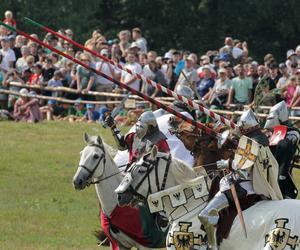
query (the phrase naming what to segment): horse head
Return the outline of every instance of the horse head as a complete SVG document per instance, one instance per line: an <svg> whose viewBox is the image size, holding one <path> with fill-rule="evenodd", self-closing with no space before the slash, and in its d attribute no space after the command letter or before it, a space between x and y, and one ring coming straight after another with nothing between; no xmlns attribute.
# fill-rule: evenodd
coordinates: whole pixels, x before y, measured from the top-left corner
<svg viewBox="0 0 300 250"><path fill-rule="evenodd" d="M149 195L166 189L172 187L181 183L188 179L191 179L196 177L194 170L185 165L182 161L176 159L172 159L170 154L159 152L157 146L154 145L139 161L131 165L118 188L114 191L118 194L118 204L121 206L132 204L139 201L145 203Z"/></svg>
<svg viewBox="0 0 300 250"><path fill-rule="evenodd" d="M81 190L92 183L94 179L99 179L103 174L105 169L106 155L104 145L100 136L90 136L85 133L84 136L84 140L87 144L84 149L80 153L80 159L78 168L76 173L73 178L73 184L75 188Z"/></svg>

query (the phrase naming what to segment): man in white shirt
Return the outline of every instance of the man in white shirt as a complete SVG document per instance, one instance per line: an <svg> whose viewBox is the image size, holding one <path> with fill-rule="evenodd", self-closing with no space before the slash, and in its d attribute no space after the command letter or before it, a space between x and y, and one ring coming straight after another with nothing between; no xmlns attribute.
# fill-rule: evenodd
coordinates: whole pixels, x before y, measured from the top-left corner
<svg viewBox="0 0 300 250"><path fill-rule="evenodd" d="M132 29L132 38L138 46L140 48L140 52L145 53L147 53L147 43L146 39L142 37L142 33L140 29L139 28L136 28Z"/></svg>
<svg viewBox="0 0 300 250"><path fill-rule="evenodd" d="M16 60L15 54L13 50L10 48L9 39L6 37L5 37L1 39L1 45L2 49L0 51L3 57L2 62L0 66L0 68L6 72L13 68L14 63Z"/></svg>
<svg viewBox="0 0 300 250"><path fill-rule="evenodd" d="M97 92L112 92L113 86L113 82L99 75L96 76L95 84L95 88ZM97 71L99 71L110 77L114 79L115 77L115 71L113 66L109 63L101 59L99 62L97 62L95 67ZM100 51L100 55L101 55L108 58L108 51L107 49L103 49ZM107 98L102 96L96 96L96 100L102 101L103 100L107 100Z"/></svg>
<svg viewBox="0 0 300 250"><path fill-rule="evenodd" d="M139 91L140 87L140 80L135 76L128 73L124 71L122 71L121 82L138 91ZM126 59L126 61L125 68L131 70L133 73L140 74L142 73L142 69L141 65L136 62L136 58L135 54L130 52L127 56Z"/></svg>

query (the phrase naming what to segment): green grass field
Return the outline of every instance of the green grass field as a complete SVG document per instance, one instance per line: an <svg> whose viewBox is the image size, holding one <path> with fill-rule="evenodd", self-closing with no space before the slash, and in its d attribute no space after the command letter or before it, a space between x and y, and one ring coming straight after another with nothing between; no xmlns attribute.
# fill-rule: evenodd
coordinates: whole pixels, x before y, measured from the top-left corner
<svg viewBox="0 0 300 250"><path fill-rule="evenodd" d="M84 146L83 133L87 132L91 135L101 134L105 141L111 145L114 145L110 132L95 124L90 124L59 122L46 122L38 124L29 124L9 122L0 122L0 249L10 250L53 249L98 249L96 240L92 234L93 230L99 228L98 206L96 194L93 187L80 191L75 191L72 185L72 179L78 164L80 151ZM296 175L299 184L300 182L299 170Z"/></svg>

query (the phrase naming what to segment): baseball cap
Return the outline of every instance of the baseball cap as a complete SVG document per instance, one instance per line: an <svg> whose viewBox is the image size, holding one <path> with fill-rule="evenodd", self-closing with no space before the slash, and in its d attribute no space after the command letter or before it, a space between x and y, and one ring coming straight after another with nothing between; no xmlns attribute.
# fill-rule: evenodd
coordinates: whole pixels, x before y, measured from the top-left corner
<svg viewBox="0 0 300 250"><path fill-rule="evenodd" d="M54 100L48 100L48 105L56 105L56 101Z"/></svg>
<svg viewBox="0 0 300 250"><path fill-rule="evenodd" d="M29 93L27 89L26 88L22 88L19 93L22 95L28 95Z"/></svg>
<svg viewBox="0 0 300 250"><path fill-rule="evenodd" d="M0 41L3 41L8 42L9 41L9 37L5 36L1 36L3 37L0 37Z"/></svg>
<svg viewBox="0 0 300 250"><path fill-rule="evenodd" d="M75 100L75 104L74 105L76 106L80 104L81 104L82 100L83 99L79 98Z"/></svg>
<svg viewBox="0 0 300 250"><path fill-rule="evenodd" d="M101 55L104 56L108 56L108 54L109 54L107 49L102 49L100 52Z"/></svg>
<svg viewBox="0 0 300 250"><path fill-rule="evenodd" d="M170 52L166 52L164 55L163 59L171 59L172 57L172 53Z"/></svg>
<svg viewBox="0 0 300 250"><path fill-rule="evenodd" d="M135 48L141 49L140 48L139 46L138 43L134 42L132 42L130 46L130 49Z"/></svg>
<svg viewBox="0 0 300 250"><path fill-rule="evenodd" d="M86 108L89 109L94 108L94 104L88 103L87 105L86 103Z"/></svg>

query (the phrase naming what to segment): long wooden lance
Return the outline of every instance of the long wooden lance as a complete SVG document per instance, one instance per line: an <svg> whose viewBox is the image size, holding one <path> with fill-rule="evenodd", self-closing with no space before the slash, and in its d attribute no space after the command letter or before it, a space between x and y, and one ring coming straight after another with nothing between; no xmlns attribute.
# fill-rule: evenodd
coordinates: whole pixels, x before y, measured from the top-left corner
<svg viewBox="0 0 300 250"><path fill-rule="evenodd" d="M176 111L172 108L140 92L121 82L112 78L112 77L108 76L102 72L91 67L90 65L86 64L79 60L53 47L45 43L40 40L30 36L28 33L24 32L6 24L0 21L0 25L4 26L8 29L21 35L38 44L47 48L55 53L60 55L89 70L96 74L101 76L123 88L134 94L135 94L150 102L158 107L163 109L176 116L200 129L204 130L206 133L219 139L222 137L221 134L219 134L212 129L209 128L203 124L192 119Z"/></svg>
<svg viewBox="0 0 300 250"><path fill-rule="evenodd" d="M104 56L103 56L96 52L90 49L85 47L79 43L67 37L62 35L47 27L29 18L25 17L25 21L44 30L45 31L55 35L68 42L76 46L109 63L121 70L125 71L130 74L152 86L157 89L163 92L188 105L193 108L198 110L212 118L233 129L239 130L238 129L237 125L230 120L213 112L202 105L177 93L165 87L160 84L153 81L139 74L135 73L128 69Z"/></svg>

